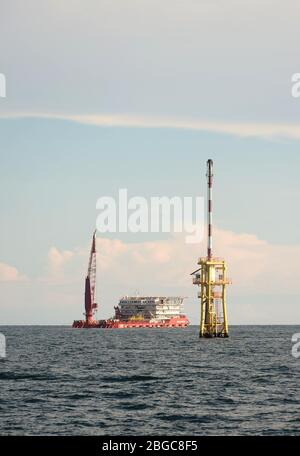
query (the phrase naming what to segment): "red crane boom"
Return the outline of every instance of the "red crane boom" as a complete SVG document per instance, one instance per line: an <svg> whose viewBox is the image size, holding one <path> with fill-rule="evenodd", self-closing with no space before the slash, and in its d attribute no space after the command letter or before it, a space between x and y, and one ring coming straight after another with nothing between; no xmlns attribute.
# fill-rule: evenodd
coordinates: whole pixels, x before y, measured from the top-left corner
<svg viewBox="0 0 300 456"><path fill-rule="evenodd" d="M96 230L93 234L91 250L89 259L88 270L85 285L85 310L86 322L89 326L93 321L94 314L98 307L95 302L96 286Z"/></svg>

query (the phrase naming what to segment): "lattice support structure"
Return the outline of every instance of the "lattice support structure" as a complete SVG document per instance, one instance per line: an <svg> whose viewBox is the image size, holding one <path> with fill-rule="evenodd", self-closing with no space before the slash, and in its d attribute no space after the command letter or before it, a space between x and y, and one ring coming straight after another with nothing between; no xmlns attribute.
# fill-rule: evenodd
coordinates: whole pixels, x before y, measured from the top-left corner
<svg viewBox="0 0 300 456"><path fill-rule="evenodd" d="M200 337L212 338L215 337L229 337L226 304L226 287L230 282L226 276L226 264L224 260L216 258L200 258L198 263L200 268L194 275L193 283L201 288L198 294L201 302Z"/></svg>

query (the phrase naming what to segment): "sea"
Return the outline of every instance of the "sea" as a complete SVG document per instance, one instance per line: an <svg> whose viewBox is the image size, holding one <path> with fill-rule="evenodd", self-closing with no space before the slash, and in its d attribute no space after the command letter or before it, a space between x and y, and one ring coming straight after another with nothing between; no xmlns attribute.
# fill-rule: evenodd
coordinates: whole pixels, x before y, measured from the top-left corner
<svg viewBox="0 0 300 456"><path fill-rule="evenodd" d="M0 331L6 338L6 357L0 360L0 435L29 435L42 436L65 435L147 436L176 435L201 436L246 435L300 435L300 358L292 357L292 335L300 332L300 326L230 326L230 339L199 339L196 325L185 329L73 329L69 327L45 326L1 326Z"/></svg>

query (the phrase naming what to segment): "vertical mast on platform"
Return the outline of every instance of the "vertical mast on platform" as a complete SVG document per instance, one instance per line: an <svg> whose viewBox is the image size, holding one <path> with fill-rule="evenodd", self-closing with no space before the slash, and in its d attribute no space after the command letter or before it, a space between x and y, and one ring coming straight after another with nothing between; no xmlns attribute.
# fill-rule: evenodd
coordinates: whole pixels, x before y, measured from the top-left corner
<svg viewBox="0 0 300 456"><path fill-rule="evenodd" d="M213 176L213 162L210 158L207 163L207 167L208 189L208 259L212 258L212 246L213 248L212 239L212 228L213 224L212 213L212 198Z"/></svg>

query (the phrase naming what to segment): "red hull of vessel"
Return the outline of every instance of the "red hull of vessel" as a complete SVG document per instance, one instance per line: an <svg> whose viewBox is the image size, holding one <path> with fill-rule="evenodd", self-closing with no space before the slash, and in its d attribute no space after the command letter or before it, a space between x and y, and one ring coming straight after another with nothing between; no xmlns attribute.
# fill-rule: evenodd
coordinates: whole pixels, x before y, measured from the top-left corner
<svg viewBox="0 0 300 456"><path fill-rule="evenodd" d="M189 321L186 316L181 316L159 321L152 320L131 320L127 321L108 319L110 320L105 320L95 321L92 323L88 323L84 320L80 321L74 321L73 328L95 328L114 329L137 328L183 328L189 326Z"/></svg>

